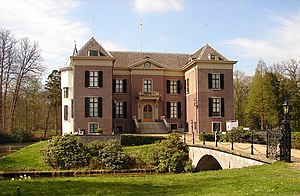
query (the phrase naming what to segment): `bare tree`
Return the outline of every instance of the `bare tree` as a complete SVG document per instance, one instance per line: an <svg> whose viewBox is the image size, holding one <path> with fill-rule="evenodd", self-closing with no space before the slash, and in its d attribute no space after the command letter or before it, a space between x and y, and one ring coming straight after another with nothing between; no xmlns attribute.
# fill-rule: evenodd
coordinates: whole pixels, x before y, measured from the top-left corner
<svg viewBox="0 0 300 196"><path fill-rule="evenodd" d="M35 75L39 75L44 71L44 67L40 64L42 60L37 42L32 42L27 38L22 38L19 42L17 54L16 59L16 75L15 77L13 90L12 99L10 110L11 122L11 129L13 128L15 113L18 101L20 97L20 93L22 85L25 83L28 78Z"/></svg>
<svg viewBox="0 0 300 196"><path fill-rule="evenodd" d="M5 131L7 128L6 124L7 114L7 100L8 92L12 78L13 78L12 75L14 70L15 50L16 41L13 36L9 30L1 29L0 32L0 130Z"/></svg>

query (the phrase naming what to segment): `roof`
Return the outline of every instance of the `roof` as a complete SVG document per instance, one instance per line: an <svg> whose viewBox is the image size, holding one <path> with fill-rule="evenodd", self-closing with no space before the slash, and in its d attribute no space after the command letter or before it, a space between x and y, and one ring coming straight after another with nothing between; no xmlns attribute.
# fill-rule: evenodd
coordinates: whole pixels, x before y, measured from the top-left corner
<svg viewBox="0 0 300 196"><path fill-rule="evenodd" d="M195 52L195 53L191 55L191 58L194 60L214 60L229 61L228 59L218 52L213 48L209 45L207 44L201 48Z"/></svg>
<svg viewBox="0 0 300 196"><path fill-rule="evenodd" d="M143 52L138 52L118 51L110 51L110 53L116 60L114 66L115 67L127 67L131 65L141 61L145 59L153 60L156 62L169 68L180 68L184 66L188 61L188 58L191 56L188 54L181 54L163 53Z"/></svg>
<svg viewBox="0 0 300 196"><path fill-rule="evenodd" d="M92 50L91 49L100 51L101 52L101 56L105 56L112 57L110 53L105 50L95 39L93 36L82 48L78 51L77 56L87 56L88 54L88 50Z"/></svg>

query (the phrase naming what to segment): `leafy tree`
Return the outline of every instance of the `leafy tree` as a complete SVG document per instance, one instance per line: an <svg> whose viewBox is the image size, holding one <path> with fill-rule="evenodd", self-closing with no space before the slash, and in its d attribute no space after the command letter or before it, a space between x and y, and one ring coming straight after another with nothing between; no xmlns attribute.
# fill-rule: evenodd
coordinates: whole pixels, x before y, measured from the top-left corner
<svg viewBox="0 0 300 196"><path fill-rule="evenodd" d="M51 113L51 109L54 110L55 121L54 125L55 125L56 134L58 135L58 130L61 130L61 120L60 116L61 112L61 75L60 71L56 70L53 70L51 74L48 77L45 86L45 91L46 89L48 108L47 115L45 132L44 137L46 137L46 134L48 130L49 120Z"/></svg>
<svg viewBox="0 0 300 196"><path fill-rule="evenodd" d="M175 133L173 133L169 135L169 136L166 140L162 140L159 144L158 142L156 146L152 152L151 155L155 169L159 172L173 172L177 173L187 171L191 171L192 169L191 163L189 162L188 151L188 147L182 141L179 134Z"/></svg>
<svg viewBox="0 0 300 196"><path fill-rule="evenodd" d="M239 123L241 126L245 125L246 121L246 117L245 110L246 106L250 88L251 77L246 75L245 73L238 70L235 70L233 75L234 77L233 83L234 87L234 103L235 119L239 121Z"/></svg>
<svg viewBox="0 0 300 196"><path fill-rule="evenodd" d="M266 126L271 127L277 127L279 122L278 117L278 81L276 77L270 73L268 73L265 63L261 60L260 60L257 67L255 74L251 82L249 96L247 102L246 108L247 120L247 125L254 129L259 129L263 130Z"/></svg>

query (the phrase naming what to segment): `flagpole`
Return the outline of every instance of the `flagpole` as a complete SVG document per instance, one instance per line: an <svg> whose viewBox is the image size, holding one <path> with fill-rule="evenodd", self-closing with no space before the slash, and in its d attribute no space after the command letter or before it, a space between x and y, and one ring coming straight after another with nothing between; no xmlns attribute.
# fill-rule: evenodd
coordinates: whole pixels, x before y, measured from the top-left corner
<svg viewBox="0 0 300 196"><path fill-rule="evenodd" d="M142 19L140 19L140 40L141 38L140 43L141 44L140 47L141 47L140 50L142 53L142 28L143 24L142 23Z"/></svg>

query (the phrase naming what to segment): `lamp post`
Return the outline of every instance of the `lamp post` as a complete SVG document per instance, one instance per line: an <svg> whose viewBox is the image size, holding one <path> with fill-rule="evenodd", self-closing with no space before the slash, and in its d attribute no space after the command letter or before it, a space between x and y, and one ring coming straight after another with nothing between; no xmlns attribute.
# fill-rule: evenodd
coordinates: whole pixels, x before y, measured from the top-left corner
<svg viewBox="0 0 300 196"><path fill-rule="evenodd" d="M282 122L281 134L280 147L280 160L288 162L291 162L291 134L289 118L289 105L287 101L285 101L283 105L283 110L284 114Z"/></svg>

